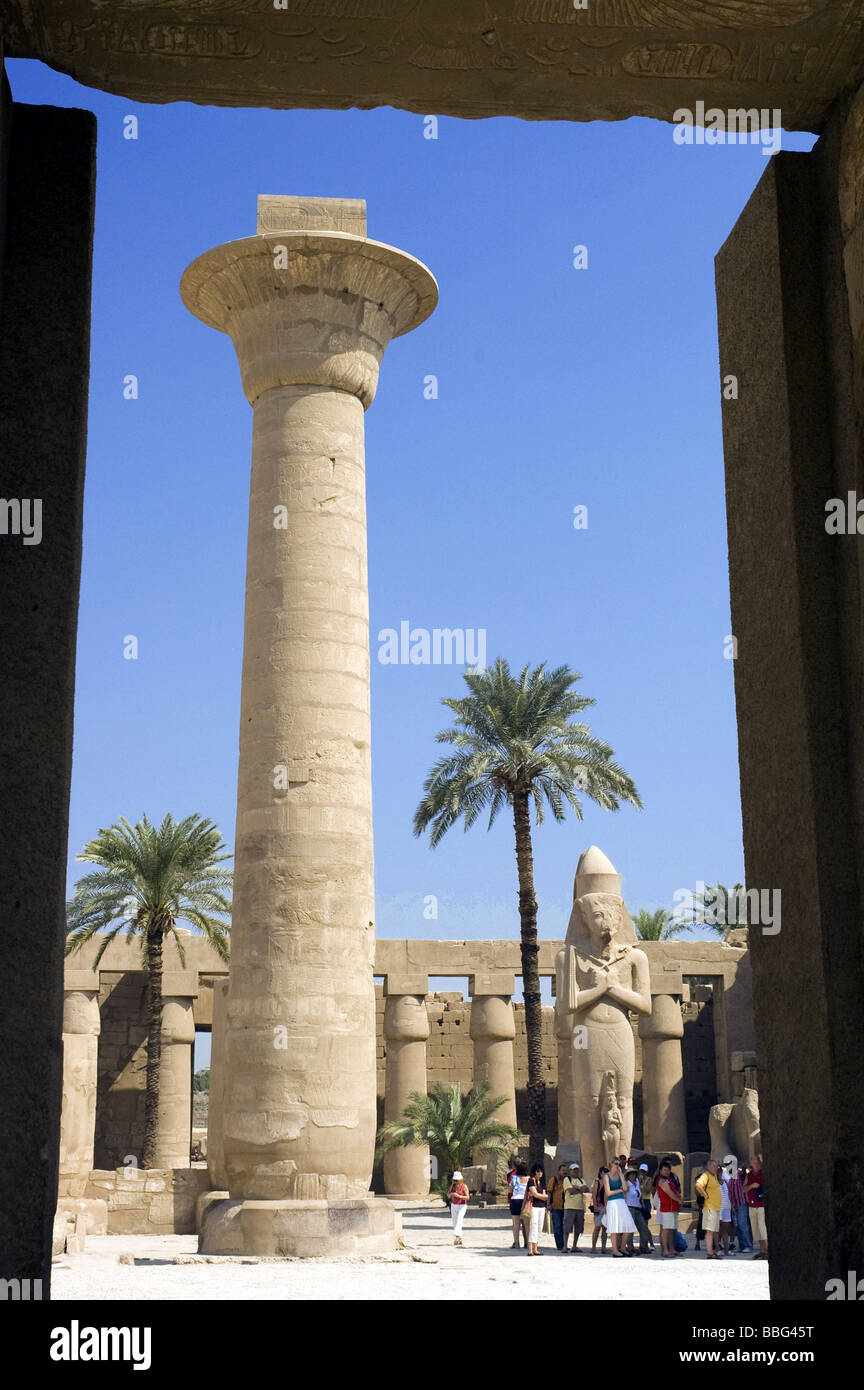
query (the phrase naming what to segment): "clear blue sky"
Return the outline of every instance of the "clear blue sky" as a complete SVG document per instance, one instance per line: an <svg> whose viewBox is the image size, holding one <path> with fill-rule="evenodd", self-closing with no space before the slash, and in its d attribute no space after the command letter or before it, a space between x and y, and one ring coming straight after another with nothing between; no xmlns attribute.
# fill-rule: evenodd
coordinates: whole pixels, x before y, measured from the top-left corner
<svg viewBox="0 0 864 1390"><path fill-rule="evenodd" d="M90 419L70 837L70 886L80 845L117 816L207 814L233 845L251 418L230 342L188 315L177 293L182 269L205 248L253 233L259 192L365 197L369 233L426 261L440 283L440 306L425 326L388 348L367 429L377 930L380 936L490 937L519 934L511 822L453 831L435 852L412 836L411 819L447 713L438 702L464 690L458 668L379 665L376 633L407 618L413 626L486 628L489 659L571 665L597 704L587 717L636 780L646 808L545 824L534 837L541 936L563 934L579 851L597 842L621 871L630 907L670 905L676 889L743 878L732 665L722 654L730 631L713 260L768 162L757 147L679 147L663 123L582 124L439 120L438 140L423 139L423 117L394 111L319 113L139 105L88 90L34 62L8 65L17 100L87 107L98 114L99 144ZM139 400L123 400L123 376L139 377ZM123 139L123 117L138 115L139 139ZM588 269L572 268L574 245L588 245ZM139 660L123 659L125 635L138 636ZM588 506L588 530L573 530L573 508ZM438 897L438 920L423 920L424 897ZM438 400L423 399L427 373L439 378ZM784 136L784 148L809 149L811 137Z"/></svg>

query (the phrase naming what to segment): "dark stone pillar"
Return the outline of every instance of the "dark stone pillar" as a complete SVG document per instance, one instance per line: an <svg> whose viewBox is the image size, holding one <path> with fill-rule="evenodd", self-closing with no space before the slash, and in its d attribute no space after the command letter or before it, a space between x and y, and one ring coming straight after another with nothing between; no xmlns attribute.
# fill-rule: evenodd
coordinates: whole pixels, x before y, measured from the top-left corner
<svg viewBox="0 0 864 1390"><path fill-rule="evenodd" d="M811 154L783 153L772 159L716 262L722 375L737 375L739 397L723 402L732 625L738 644L735 678L747 888L782 890L782 929L774 936L750 926L772 1297L784 1299L824 1299L826 1279L864 1268L864 1082L860 1046L864 975L862 971L862 805L861 732L864 725L859 567L861 537L826 534L826 501L861 483L860 450L851 379L852 350L837 208L837 132L830 129Z"/></svg>
<svg viewBox="0 0 864 1390"><path fill-rule="evenodd" d="M50 1275L52 1221L57 1193L62 1073L61 1055L65 885L89 360L90 291L95 167L95 118L89 112L12 104L4 125L6 184L5 250L0 291L0 497L42 501L42 542L24 545L22 534L0 534L0 986L0 1277L41 1278L46 1297Z"/></svg>

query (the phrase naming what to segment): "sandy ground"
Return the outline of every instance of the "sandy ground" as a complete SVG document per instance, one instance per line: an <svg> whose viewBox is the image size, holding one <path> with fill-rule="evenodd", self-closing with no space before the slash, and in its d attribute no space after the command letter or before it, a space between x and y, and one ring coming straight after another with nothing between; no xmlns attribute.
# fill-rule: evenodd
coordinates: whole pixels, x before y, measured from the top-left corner
<svg viewBox="0 0 864 1390"><path fill-rule="evenodd" d="M339 1260L230 1261L188 1260L196 1255L196 1236L89 1236L85 1252L55 1259L51 1293L54 1300L305 1300L429 1299L523 1300L530 1290L579 1299L768 1300L768 1265L744 1255L711 1262L691 1250L677 1259L662 1260L658 1255L613 1261L611 1254L590 1253L590 1239L583 1235L579 1254L559 1255L550 1236L543 1236L544 1258L532 1258L510 1248L510 1223L506 1211L470 1209L463 1230L464 1247L455 1249L447 1212L409 1208L403 1211L405 1249L395 1255Z"/></svg>

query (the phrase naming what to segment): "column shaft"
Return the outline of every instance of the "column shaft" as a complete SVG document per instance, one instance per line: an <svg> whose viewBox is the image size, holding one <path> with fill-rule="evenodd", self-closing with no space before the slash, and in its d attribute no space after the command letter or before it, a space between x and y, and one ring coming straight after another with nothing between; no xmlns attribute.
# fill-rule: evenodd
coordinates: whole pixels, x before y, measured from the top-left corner
<svg viewBox="0 0 864 1390"><path fill-rule="evenodd" d="M57 1197L62 1081L61 1051L69 792L72 761L74 686L88 396L91 264L96 164L96 121L91 112L8 103L4 88L0 162L0 218L4 218L0 360L0 428L3 498L27 504L31 524L41 507L40 542L25 544L24 534L1 536L0 638L3 666L0 694L0 973L6 990L0 1017L0 1048L5 1078L0 1088L0 1278L42 1279L42 1297L50 1296L52 1225Z"/></svg>
<svg viewBox="0 0 864 1390"><path fill-rule="evenodd" d="M410 1095L415 1091L425 1096L427 1089L427 1069L426 1046L429 1033L429 1025L424 994L388 994L385 1006L383 1029L386 1051L384 1120L389 1121L401 1118ZM411 1146L394 1150L384 1155L382 1166L385 1190L388 1194L427 1195L429 1190L429 1146Z"/></svg>
<svg viewBox="0 0 864 1390"><path fill-rule="evenodd" d="M512 1001L509 997L491 996L476 996L472 998L470 1014L470 1035L474 1043L473 1078L475 1085L487 1084L493 1097L504 1096L504 1103L495 1113L495 1118L516 1127L515 1067L514 1059L515 1020Z"/></svg>
<svg viewBox="0 0 864 1390"><path fill-rule="evenodd" d="M558 1083L557 1087L558 1109L558 1146L579 1141L573 1066L573 1041L571 1017L556 1010L557 1067Z"/></svg>
<svg viewBox="0 0 864 1390"><path fill-rule="evenodd" d="M368 619L364 470L364 411L358 398L344 391L286 385L264 392L255 406L247 572L231 979L228 1008L230 1038L225 1103L225 1161L231 1195L305 1198L362 1196L368 1192L375 1133L373 930L374 905L370 751Z"/></svg>
<svg viewBox="0 0 864 1390"><path fill-rule="evenodd" d="M688 1151L682 1051L683 1021L679 1002L674 996L654 994L651 1014L640 1018L639 1029L642 1052L643 1148L658 1154Z"/></svg>
<svg viewBox="0 0 864 1390"><path fill-rule="evenodd" d="M192 997L169 997L163 998L160 1080L159 1092L157 1146L152 1166L162 1169L190 1167L192 1084L192 1050L195 1036Z"/></svg>
<svg viewBox="0 0 864 1390"><path fill-rule="evenodd" d="M201 1230L201 1247L210 1253L321 1254L338 1250L392 1250L397 1237L394 1209L369 1196L376 1123L373 867L363 413L374 397L381 357L390 339L417 326L433 309L438 291L429 272L409 255L365 238L365 204L358 200L271 197L259 199L259 234L209 250L186 269L180 287L185 304L204 322L232 336L247 398L254 408L239 761L232 948L225 1058L224 1157L230 1200L212 1204Z"/></svg>
<svg viewBox="0 0 864 1390"><path fill-rule="evenodd" d="M716 261L721 372L737 377L739 398L723 400L731 614L738 655L734 662L746 887L782 896L782 930L769 934L755 924L750 933L763 1143L771 1195L795 1190L804 1154L813 1180L801 1207L767 1196L773 1298L822 1299L827 1279L864 1269L864 1242L858 1213L864 1199L864 1083L859 1058L858 1022L864 990L862 935L864 868L864 598L862 539L856 529L855 494L861 496L861 426L852 383L853 349L837 190L860 207L861 122L847 130L849 163L840 176L836 121L809 154L784 152L773 157ZM846 505L850 489L854 495L844 534L825 530L832 498ZM846 273L860 284L860 243L846 245Z"/></svg>
<svg viewBox="0 0 864 1390"><path fill-rule="evenodd" d="M93 1167L97 1088L98 1046L100 1019L98 987L90 989L66 988L64 1000L63 1031L63 1093L60 1138L60 1167L59 1196L81 1198Z"/></svg>
<svg viewBox="0 0 864 1390"><path fill-rule="evenodd" d="M210 1086L208 1110L207 1161L211 1188L216 1191L228 1190L224 1159L224 1104L225 1056L227 1021L227 1002L229 983L226 979L216 981L213 991L213 1007L211 1041Z"/></svg>

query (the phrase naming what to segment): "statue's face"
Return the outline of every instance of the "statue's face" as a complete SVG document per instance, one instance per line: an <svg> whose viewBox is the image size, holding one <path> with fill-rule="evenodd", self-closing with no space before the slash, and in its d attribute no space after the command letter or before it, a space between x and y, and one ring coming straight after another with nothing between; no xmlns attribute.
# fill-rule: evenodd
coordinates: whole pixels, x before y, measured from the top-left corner
<svg viewBox="0 0 864 1390"><path fill-rule="evenodd" d="M610 895L602 894L588 894L579 902L584 923L593 938L603 947L608 947L616 936L619 924L619 913L618 900Z"/></svg>

